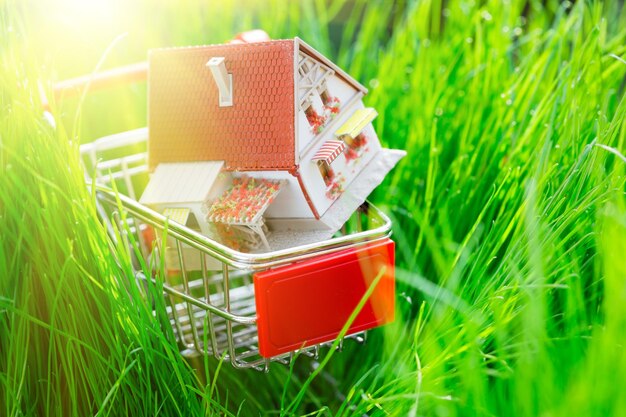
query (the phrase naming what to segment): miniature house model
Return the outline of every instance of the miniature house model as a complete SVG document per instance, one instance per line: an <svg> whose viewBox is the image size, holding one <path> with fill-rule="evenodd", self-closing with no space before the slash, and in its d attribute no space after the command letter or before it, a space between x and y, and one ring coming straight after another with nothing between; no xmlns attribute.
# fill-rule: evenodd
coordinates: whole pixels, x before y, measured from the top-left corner
<svg viewBox="0 0 626 417"><path fill-rule="evenodd" d="M275 249L281 245L270 238L288 232L293 236L299 231L326 239L339 229L403 155L403 151L383 149L371 123L377 115L374 109L364 107L362 100L368 90L302 40L296 39L264 42L153 50L149 58L149 162L153 174L140 202L152 207L175 221L241 250Z"/></svg>

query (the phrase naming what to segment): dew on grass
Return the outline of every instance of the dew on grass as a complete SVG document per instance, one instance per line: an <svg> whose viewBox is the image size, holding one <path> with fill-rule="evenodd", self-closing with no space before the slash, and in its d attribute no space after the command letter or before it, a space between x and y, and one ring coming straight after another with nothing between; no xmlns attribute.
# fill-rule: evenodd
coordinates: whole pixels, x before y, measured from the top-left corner
<svg viewBox="0 0 626 417"><path fill-rule="evenodd" d="M410 295L406 294L406 292L403 292L399 295L402 297L410 304L412 304L412 299Z"/></svg>
<svg viewBox="0 0 626 417"><path fill-rule="evenodd" d="M442 116L443 114L443 109L439 107L437 107L435 111L435 115L438 116Z"/></svg>
<svg viewBox="0 0 626 417"><path fill-rule="evenodd" d="M486 10L483 10L481 13L481 17L486 21L491 21L493 18L491 14Z"/></svg>
<svg viewBox="0 0 626 417"><path fill-rule="evenodd" d="M504 26L502 29L502 33L508 33L510 30L511 29L507 26Z"/></svg>
<svg viewBox="0 0 626 417"><path fill-rule="evenodd" d="M465 43L472 44L473 42L473 38L471 37L467 37L465 41L467 42Z"/></svg>
<svg viewBox="0 0 626 417"><path fill-rule="evenodd" d="M513 34L516 36L521 36L523 32L523 31L520 27L516 27L515 29L514 27Z"/></svg>
<svg viewBox="0 0 626 417"><path fill-rule="evenodd" d="M370 88L374 89L378 87L380 83L378 79L374 78L370 80L369 83Z"/></svg>

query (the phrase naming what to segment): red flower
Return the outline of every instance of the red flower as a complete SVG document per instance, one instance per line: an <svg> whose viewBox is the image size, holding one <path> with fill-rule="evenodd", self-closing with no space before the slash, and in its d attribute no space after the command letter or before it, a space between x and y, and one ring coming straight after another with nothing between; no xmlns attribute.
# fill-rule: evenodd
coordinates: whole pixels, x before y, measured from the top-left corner
<svg viewBox="0 0 626 417"><path fill-rule="evenodd" d="M353 148L349 147L344 152L345 157L348 162L358 158L358 154Z"/></svg>
<svg viewBox="0 0 626 417"><path fill-rule="evenodd" d="M257 179L245 176L233 180L232 187L228 190L213 203L209 209L206 217L209 222L249 222L270 202L274 195L280 188L278 183L263 179Z"/></svg>

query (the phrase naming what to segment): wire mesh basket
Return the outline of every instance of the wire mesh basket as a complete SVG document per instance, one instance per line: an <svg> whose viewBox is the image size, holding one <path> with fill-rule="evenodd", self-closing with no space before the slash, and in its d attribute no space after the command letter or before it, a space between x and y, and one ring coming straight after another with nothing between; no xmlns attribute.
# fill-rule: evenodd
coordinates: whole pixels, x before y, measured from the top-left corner
<svg viewBox="0 0 626 417"><path fill-rule="evenodd" d="M166 272L163 285L167 314L183 354L204 354L222 358L238 368L251 368L268 371L270 362L288 363L298 354L317 356L321 346L328 345L339 336L345 323L368 291L369 297L353 320L345 336L360 343L365 341L366 329L394 320L393 242L389 239L391 224L390 219L375 207L366 203L356 212L343 229L332 238L278 250L255 253L245 253L237 251L173 221L137 202L141 189L148 181L147 153L148 129L140 129L102 138L82 146L80 150L86 173L91 173L95 182L99 214L110 229L111 236L118 236L116 244L125 246L134 262L135 274L138 280L156 280L156 272L149 270L164 261ZM126 234L113 233L115 227Z"/></svg>

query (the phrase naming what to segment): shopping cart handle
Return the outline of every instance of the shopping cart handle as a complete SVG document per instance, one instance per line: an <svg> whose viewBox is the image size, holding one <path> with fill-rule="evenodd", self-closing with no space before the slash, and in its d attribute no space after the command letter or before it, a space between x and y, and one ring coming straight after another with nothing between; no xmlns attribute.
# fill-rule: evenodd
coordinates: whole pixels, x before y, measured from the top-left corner
<svg viewBox="0 0 626 417"><path fill-rule="evenodd" d="M54 84L52 89L55 99L58 100L61 96L66 97L80 94L85 86L89 84L90 91L94 91L128 83L135 83L147 80L148 64L146 61L137 63L108 70L97 72L92 74L61 81ZM42 88L41 95L42 104L45 110L49 110L49 103L43 92Z"/></svg>
<svg viewBox="0 0 626 417"><path fill-rule="evenodd" d="M66 80L55 83L52 88L55 100L58 100L61 96L66 97L80 94L83 90L85 86L89 85L89 90L93 91L127 83L133 83L147 80L148 68L148 62L145 61L99 72ZM269 41L270 37L265 31L257 29L240 33L230 41L232 43L249 43ZM49 103L42 86L40 86L40 92L43 109L49 111Z"/></svg>

